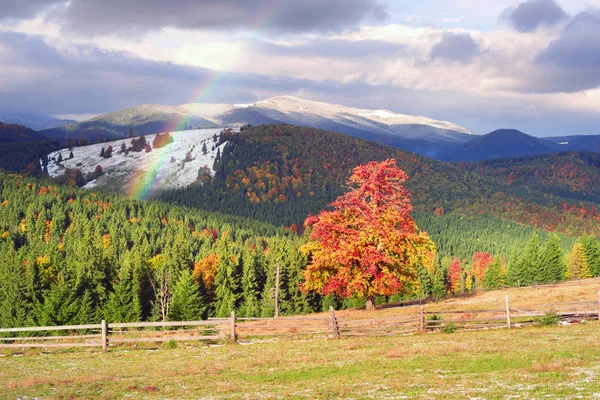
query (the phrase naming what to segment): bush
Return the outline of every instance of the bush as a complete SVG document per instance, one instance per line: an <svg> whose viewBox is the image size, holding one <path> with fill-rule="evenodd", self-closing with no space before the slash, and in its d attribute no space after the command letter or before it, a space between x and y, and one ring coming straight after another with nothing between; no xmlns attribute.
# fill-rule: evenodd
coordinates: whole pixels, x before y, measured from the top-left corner
<svg viewBox="0 0 600 400"><path fill-rule="evenodd" d="M452 323L447 323L447 324L443 326L442 331L445 333L450 334L456 332L458 329L457 325L455 323L451 322Z"/></svg>
<svg viewBox="0 0 600 400"><path fill-rule="evenodd" d="M551 326L556 325L560 322L560 318L558 314L556 312L552 311L548 311L542 316L535 319L534 324L538 326Z"/></svg>
<svg viewBox="0 0 600 400"><path fill-rule="evenodd" d="M178 342L174 340L170 340L166 342L164 342L164 347L170 349L174 349L178 348Z"/></svg>

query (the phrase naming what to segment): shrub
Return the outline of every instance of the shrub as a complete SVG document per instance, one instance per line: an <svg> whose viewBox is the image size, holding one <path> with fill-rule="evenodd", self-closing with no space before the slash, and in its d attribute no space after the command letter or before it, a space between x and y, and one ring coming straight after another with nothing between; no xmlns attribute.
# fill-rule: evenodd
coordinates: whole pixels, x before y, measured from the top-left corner
<svg viewBox="0 0 600 400"><path fill-rule="evenodd" d="M447 324L443 326L442 331L445 333L450 334L456 332L458 329L457 325L455 323L451 322L452 323L447 323Z"/></svg>
<svg viewBox="0 0 600 400"><path fill-rule="evenodd" d="M174 349L178 348L178 342L174 340L170 340L164 343L164 347L170 349Z"/></svg>
<svg viewBox="0 0 600 400"><path fill-rule="evenodd" d="M548 311L542 316L535 319L534 324L538 326L551 326L556 325L560 322L560 318L558 314L554 311Z"/></svg>

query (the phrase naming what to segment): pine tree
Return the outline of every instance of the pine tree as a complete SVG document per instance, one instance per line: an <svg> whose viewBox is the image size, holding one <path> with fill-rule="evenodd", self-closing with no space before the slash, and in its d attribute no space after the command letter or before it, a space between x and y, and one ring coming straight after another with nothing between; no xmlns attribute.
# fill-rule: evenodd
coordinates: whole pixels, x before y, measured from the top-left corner
<svg viewBox="0 0 600 400"><path fill-rule="evenodd" d="M105 158L105 148L103 147L101 148L100 157Z"/></svg>
<svg viewBox="0 0 600 400"><path fill-rule="evenodd" d="M600 275L600 247L596 238L590 235L582 237L580 241L583 246L586 255L586 259L590 269L590 273L595 277Z"/></svg>
<svg viewBox="0 0 600 400"><path fill-rule="evenodd" d="M507 266L505 282L507 286L516 286L520 285L519 278L519 273L521 266L520 249L518 245L515 245L512 250L510 258Z"/></svg>
<svg viewBox="0 0 600 400"><path fill-rule="evenodd" d="M114 286L113 290L110 294L107 302L104 308L104 315L106 320L110 322L137 322L141 320L141 306L139 296L139 284L130 267L122 267L117 281Z"/></svg>
<svg viewBox="0 0 600 400"><path fill-rule="evenodd" d="M562 251L560 247L560 240L557 234L552 234L546 243L542 256L542 262L540 270L543 271L543 275L540 275L541 278L540 282L559 282L564 279L565 269L565 265L563 260Z"/></svg>
<svg viewBox="0 0 600 400"><path fill-rule="evenodd" d="M240 287L238 269L238 258L231 254L226 253L221 255L219 263L219 270L215 279L215 313L216 317L228 317L232 311L236 310L238 306Z"/></svg>
<svg viewBox="0 0 600 400"><path fill-rule="evenodd" d="M569 255L567 263L567 273L566 275L567 279L589 278L591 275L590 269L587 260L584 248L580 242L576 242L573 247L571 252Z"/></svg>
<svg viewBox="0 0 600 400"><path fill-rule="evenodd" d="M206 155L208 151L207 149L206 142L204 142L202 147L202 151L203 155Z"/></svg>
<svg viewBox="0 0 600 400"><path fill-rule="evenodd" d="M243 255L241 284L242 294L242 302L240 306L240 316L247 317L256 317L260 316L260 291L259 278L261 278L261 274L259 272L259 267L257 258L255 254L251 254L248 252Z"/></svg>
<svg viewBox="0 0 600 400"><path fill-rule="evenodd" d="M541 267L541 259L538 236L536 232L534 232L525 247L521 263L520 269L518 273L518 280L521 286L531 285L534 281L538 274L538 272Z"/></svg>
<svg viewBox="0 0 600 400"><path fill-rule="evenodd" d="M489 289L497 289L503 286L504 284L503 278L501 272L501 266L500 261L495 261L489 265L485 273L482 284L484 288Z"/></svg>
<svg viewBox="0 0 600 400"><path fill-rule="evenodd" d="M80 308L80 301L77 300L76 292L61 278L58 283L52 286L45 294L42 302L37 304L34 310L35 318L39 326L49 326L70 325L76 323L76 317Z"/></svg>
<svg viewBox="0 0 600 400"><path fill-rule="evenodd" d="M446 294L446 288L447 284L446 280L446 272L442 265L441 260L438 258L436 262L435 271L433 279L432 288L432 296L436 302L444 298Z"/></svg>
<svg viewBox="0 0 600 400"><path fill-rule="evenodd" d="M173 291L173 296L169 313L169 320L178 321L192 321L201 319L206 308L199 284L195 283L191 271L186 269L180 272L179 277Z"/></svg>

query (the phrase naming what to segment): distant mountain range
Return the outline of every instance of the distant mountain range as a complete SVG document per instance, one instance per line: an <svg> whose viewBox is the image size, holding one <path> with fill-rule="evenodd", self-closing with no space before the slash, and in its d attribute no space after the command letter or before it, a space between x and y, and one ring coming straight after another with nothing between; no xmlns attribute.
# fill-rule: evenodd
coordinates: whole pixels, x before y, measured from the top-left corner
<svg viewBox="0 0 600 400"><path fill-rule="evenodd" d="M7 124L15 124L24 126L37 131L47 129L54 128L76 123L78 121L66 119L58 119L49 115L26 113L18 113L14 114L0 114L0 121L1 121Z"/></svg>
<svg viewBox="0 0 600 400"><path fill-rule="evenodd" d="M240 127L248 125L286 124L334 131L358 138L372 141L440 160L453 162L489 160L532 156L570 151L589 151L600 152L600 136L570 136L546 138L534 137L514 129L500 129L485 135L477 135L465 128L450 122L396 113L388 110L370 110L301 99L290 96L279 96L248 104L214 104L196 103L177 106L159 105L143 105L124 109L102 115L84 122L57 120L69 124L39 131L44 137L57 140L84 139L95 141L117 140L130 136L149 135L163 132L204 128ZM36 121L41 123L43 116L21 114L30 126Z"/></svg>
<svg viewBox="0 0 600 400"><path fill-rule="evenodd" d="M63 127L46 130L42 132L45 136L53 138L85 138L89 139L104 138L116 139L126 137L131 129L135 135L150 134L187 128L238 127L245 125L284 124L310 127L329 130L427 155L434 156L455 145L468 142L473 135L471 131L450 122L433 120L429 118L400 114L385 110L374 110L354 108L320 102L305 100L290 96L279 96L249 104L187 104L175 107L163 105L145 105L129 108L103 115L87 121Z"/></svg>

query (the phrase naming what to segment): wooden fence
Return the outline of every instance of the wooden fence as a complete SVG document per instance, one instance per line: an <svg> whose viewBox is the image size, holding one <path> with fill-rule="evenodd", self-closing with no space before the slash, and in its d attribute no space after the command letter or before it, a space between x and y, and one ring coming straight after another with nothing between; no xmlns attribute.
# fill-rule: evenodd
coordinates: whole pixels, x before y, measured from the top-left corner
<svg viewBox="0 0 600 400"><path fill-rule="evenodd" d="M198 321L138 322L132 323L107 323L45 327L0 328L0 348L101 347L105 352L110 345L119 344L156 343L172 341L182 341L193 342L203 340L235 341L248 339L290 336L320 336L326 338L335 338L355 336L382 336L415 333L436 330L510 328L534 323L551 312L553 317L565 322L576 322L584 320L600 320L600 291L597 301L537 304L535 308L511 308L508 295L502 307L491 309L437 309L435 304L430 306L414 305L404 307L407 315L365 319L339 318L331 307L328 315L273 318L236 318L234 311L229 318L214 318Z"/></svg>

